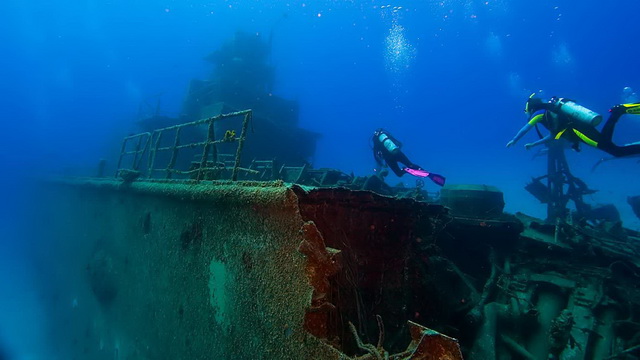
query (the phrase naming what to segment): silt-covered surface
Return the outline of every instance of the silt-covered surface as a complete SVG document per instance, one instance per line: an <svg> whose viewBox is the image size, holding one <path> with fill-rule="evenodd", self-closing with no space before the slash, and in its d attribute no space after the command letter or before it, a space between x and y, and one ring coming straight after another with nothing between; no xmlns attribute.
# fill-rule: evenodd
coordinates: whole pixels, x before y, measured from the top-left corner
<svg viewBox="0 0 640 360"><path fill-rule="evenodd" d="M87 359L338 359L343 346L352 356L359 354L347 330L347 321L355 322L361 333L375 333L373 313L385 314L392 331L403 321L392 319L391 303L386 302L367 313L368 318L359 320L354 292L339 283L346 278L344 269L376 277L382 273L368 270L385 249L402 253L406 244L415 239L413 223L404 218L422 206L410 200L398 202L399 213L391 214L381 206L368 206L383 200L379 205L392 200L371 194L336 190L320 191L280 183L248 183L202 182L198 184L170 182L135 182L128 184L110 180L77 179L46 183L43 201L50 206L43 209L44 231L50 240L42 249L41 264L48 291L51 329L64 326L64 331L52 333L51 338L62 357ZM372 241L373 249L386 241L387 246L359 256L367 262L358 264L346 241L354 238L357 249L365 249L364 242ZM389 279L371 278L360 285L365 293L380 289ZM395 288L402 286L402 276L397 274L391 284ZM403 266L382 261L383 266ZM402 239L387 236L395 231ZM428 211L443 212L442 208L434 207ZM384 296L400 296L396 290Z"/></svg>

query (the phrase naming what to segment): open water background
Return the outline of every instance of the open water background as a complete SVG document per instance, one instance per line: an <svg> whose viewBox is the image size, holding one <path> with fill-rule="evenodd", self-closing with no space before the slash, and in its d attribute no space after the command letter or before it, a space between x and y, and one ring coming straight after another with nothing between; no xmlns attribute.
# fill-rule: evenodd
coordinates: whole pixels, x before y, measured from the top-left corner
<svg viewBox="0 0 640 360"><path fill-rule="evenodd" d="M640 92L640 71L637 41L640 25L633 15L640 13L640 2L633 0L593 1L546 0L304 1L159 1L137 0L30 1L4 0L0 17L0 75L0 104L3 135L0 144L3 198L0 216L0 350L16 359L47 359L46 326L30 269L29 248L47 239L25 239L22 230L42 221L25 216L40 200L32 197L32 181L45 174L93 172L100 157L114 162L122 136L137 130L133 124L141 103L160 100L163 114L178 116L190 79L210 77L212 67L202 59L240 30L273 38L271 60L276 69L275 95L300 101L300 126L322 134L313 163L315 167L331 167L361 175L370 174L374 166L369 145L370 133L384 126L405 144L404 151L413 161L428 170L445 175L450 183L484 183L503 189L508 212L522 211L543 218L545 208L521 188L532 178L546 172L545 159L523 149L523 145L538 138L533 131L513 149L504 146L525 122L524 101L534 91L571 98L604 115L610 106L622 102L624 86ZM627 227L638 229L640 224L626 203L626 196L640 195L638 159L611 160L592 172L590 167L605 154L583 146L583 152L567 154L574 173L600 192L586 199L593 203L615 203ZM640 141L640 116L625 118L619 123L616 142ZM414 181L404 176L406 185Z"/></svg>

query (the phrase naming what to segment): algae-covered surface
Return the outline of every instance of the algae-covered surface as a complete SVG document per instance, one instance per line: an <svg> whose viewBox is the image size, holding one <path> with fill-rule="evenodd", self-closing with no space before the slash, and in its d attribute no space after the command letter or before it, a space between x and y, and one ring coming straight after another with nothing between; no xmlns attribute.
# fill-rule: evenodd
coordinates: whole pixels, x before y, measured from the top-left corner
<svg viewBox="0 0 640 360"><path fill-rule="evenodd" d="M282 183L212 183L190 184L151 182L136 182L124 185L116 181L86 179L50 182L48 195L55 206L44 214L51 239L50 247L42 250L55 260L49 275L52 291L66 300L51 303L53 328L63 323L66 330L53 335L61 356L79 359L275 359L334 358L337 352L303 330L304 314L311 302L312 289L305 271L305 258L297 249L303 239L303 221L297 208L297 198L291 187Z"/></svg>

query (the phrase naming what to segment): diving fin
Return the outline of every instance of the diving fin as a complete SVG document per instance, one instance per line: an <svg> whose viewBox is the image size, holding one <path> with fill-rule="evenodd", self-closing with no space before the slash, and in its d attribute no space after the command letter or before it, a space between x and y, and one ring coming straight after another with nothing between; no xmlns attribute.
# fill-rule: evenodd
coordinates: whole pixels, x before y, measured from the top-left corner
<svg viewBox="0 0 640 360"><path fill-rule="evenodd" d="M640 103L633 103L629 104L622 104L622 105L625 109L625 113L630 114L640 114Z"/></svg>
<svg viewBox="0 0 640 360"><path fill-rule="evenodd" d="M446 178L443 176L438 174L430 173L428 176L434 183L440 186L444 186L446 181Z"/></svg>
<svg viewBox="0 0 640 360"><path fill-rule="evenodd" d="M418 177L427 177L431 174L430 173L424 170L419 169L403 168L403 172L404 171L409 174Z"/></svg>
<svg viewBox="0 0 640 360"><path fill-rule="evenodd" d="M427 177L433 181L436 185L443 186L445 183L446 179L445 177L441 175L428 172L424 170L420 169L403 168L404 171L411 175L419 177Z"/></svg>

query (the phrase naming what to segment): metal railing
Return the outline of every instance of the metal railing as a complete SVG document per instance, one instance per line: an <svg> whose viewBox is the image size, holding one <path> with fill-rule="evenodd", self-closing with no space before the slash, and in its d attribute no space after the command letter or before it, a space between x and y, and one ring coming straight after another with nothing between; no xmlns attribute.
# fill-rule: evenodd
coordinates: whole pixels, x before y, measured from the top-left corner
<svg viewBox="0 0 640 360"><path fill-rule="evenodd" d="M231 179L236 181L240 170L252 172L252 169L245 169L240 167L241 156L248 129L248 125L252 117L252 110L244 110L236 112L218 115L204 119L163 128L148 132L127 136L123 140L117 166L116 177L120 175L122 171L135 171L148 178L152 178L156 172L165 172L165 179L172 179L173 174L188 175L193 179L200 180L204 179L206 172L228 170L224 162L219 161L223 154L218 154L218 144L236 143L235 156L233 160ZM176 169L177 160L181 150L203 148L195 168L186 170ZM239 137L234 130L228 130L221 136L217 137L215 125L220 120L242 118L241 130ZM183 143L183 131L190 128L197 128L206 126L206 131L202 131L202 141ZM162 153L169 153L169 159L165 167L158 167L158 155ZM168 145L162 145L163 136L171 132L175 132L172 143ZM123 162L131 157L130 167L123 167Z"/></svg>

